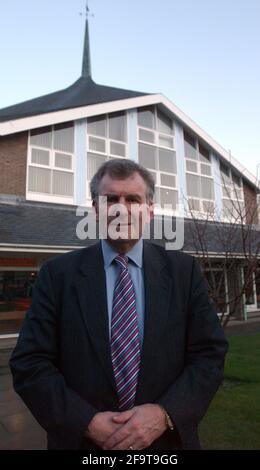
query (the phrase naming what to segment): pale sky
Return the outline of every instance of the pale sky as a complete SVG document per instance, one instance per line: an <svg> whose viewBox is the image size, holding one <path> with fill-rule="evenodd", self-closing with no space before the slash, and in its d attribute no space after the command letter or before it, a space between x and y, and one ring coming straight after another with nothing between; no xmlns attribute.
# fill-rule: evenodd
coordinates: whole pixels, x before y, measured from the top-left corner
<svg viewBox="0 0 260 470"><path fill-rule="evenodd" d="M97 83L139 91L164 94L221 145L228 150L254 175L260 176L260 110L260 0L89 0L89 6L94 14L90 19L90 34L92 69L92 77ZM78 14L85 11L85 0L0 0L0 108L62 89L70 85L80 76L84 33L84 18Z"/></svg>

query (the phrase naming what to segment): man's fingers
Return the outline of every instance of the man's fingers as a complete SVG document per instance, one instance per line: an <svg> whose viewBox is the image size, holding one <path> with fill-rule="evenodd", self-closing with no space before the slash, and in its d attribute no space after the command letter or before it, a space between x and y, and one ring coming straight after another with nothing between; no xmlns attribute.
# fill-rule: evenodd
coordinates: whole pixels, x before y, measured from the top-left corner
<svg viewBox="0 0 260 470"><path fill-rule="evenodd" d="M117 415L112 418L113 421L118 424L122 424L126 422L133 416L134 412L133 410L129 410L124 412L123 412Z"/></svg>

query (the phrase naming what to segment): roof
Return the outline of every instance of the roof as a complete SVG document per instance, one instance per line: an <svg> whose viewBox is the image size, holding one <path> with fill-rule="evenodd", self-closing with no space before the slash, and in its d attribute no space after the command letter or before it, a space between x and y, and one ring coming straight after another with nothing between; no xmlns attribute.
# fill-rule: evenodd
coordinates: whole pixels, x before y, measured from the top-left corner
<svg viewBox="0 0 260 470"><path fill-rule="evenodd" d="M10 250L15 251L15 247L33 247L39 250L43 247L55 248L59 251L84 247L96 242L98 239L89 239L81 240L77 237L76 230L77 224L86 216L86 212L80 217L76 215L76 206L73 207L56 204L34 202L30 202L16 198L0 202L0 249L11 247ZM214 222L196 222L196 230L192 219L184 219L184 251L197 253L201 250L198 233L203 231L203 236L204 248L210 253L221 256L227 253L234 253L241 254L243 251L240 227L230 224L226 224ZM251 249L256 248L259 243L259 230L254 230L251 235ZM156 240L152 235L152 240L163 246L165 240Z"/></svg>
<svg viewBox="0 0 260 470"><path fill-rule="evenodd" d="M137 97L149 95L146 93L133 91L96 84L88 75L87 77L80 77L77 81L67 88L59 91L11 106L4 108L0 110L0 122L4 122L17 119L58 111L85 106L102 103Z"/></svg>

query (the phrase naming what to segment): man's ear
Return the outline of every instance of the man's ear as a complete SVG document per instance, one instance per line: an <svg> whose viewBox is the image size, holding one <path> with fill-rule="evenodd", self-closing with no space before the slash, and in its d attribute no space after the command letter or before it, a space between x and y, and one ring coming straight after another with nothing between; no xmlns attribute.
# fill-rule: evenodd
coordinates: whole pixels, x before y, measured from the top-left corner
<svg viewBox="0 0 260 470"><path fill-rule="evenodd" d="M150 221L154 219L154 203L153 201L149 203L149 217Z"/></svg>
<svg viewBox="0 0 260 470"><path fill-rule="evenodd" d="M96 200L93 200L92 203L93 211L94 211L96 216L96 220L99 221L99 208Z"/></svg>

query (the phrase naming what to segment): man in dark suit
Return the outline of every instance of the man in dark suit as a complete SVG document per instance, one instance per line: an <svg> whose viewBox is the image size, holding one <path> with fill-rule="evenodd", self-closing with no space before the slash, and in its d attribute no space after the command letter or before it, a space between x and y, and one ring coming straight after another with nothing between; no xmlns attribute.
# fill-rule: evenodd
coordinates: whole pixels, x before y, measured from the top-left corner
<svg viewBox="0 0 260 470"><path fill-rule="evenodd" d="M227 344L215 310L209 300L206 286L197 261L192 257L181 252L167 251L157 245L142 240L145 217L152 217L154 182L148 171L132 161L117 159L108 161L98 170L91 183L92 198L99 223L104 219L112 226L118 215L118 209L110 211L114 204L120 204L125 210L123 219L114 223L114 231L106 231L107 239L92 246L63 255L46 262L41 269L33 290L33 302L28 312L10 362L15 388L38 421L48 432L48 449L199 449L198 426L222 380L224 360ZM133 204L137 208L146 203L147 211L132 211ZM99 197L108 203L104 212Z"/></svg>

